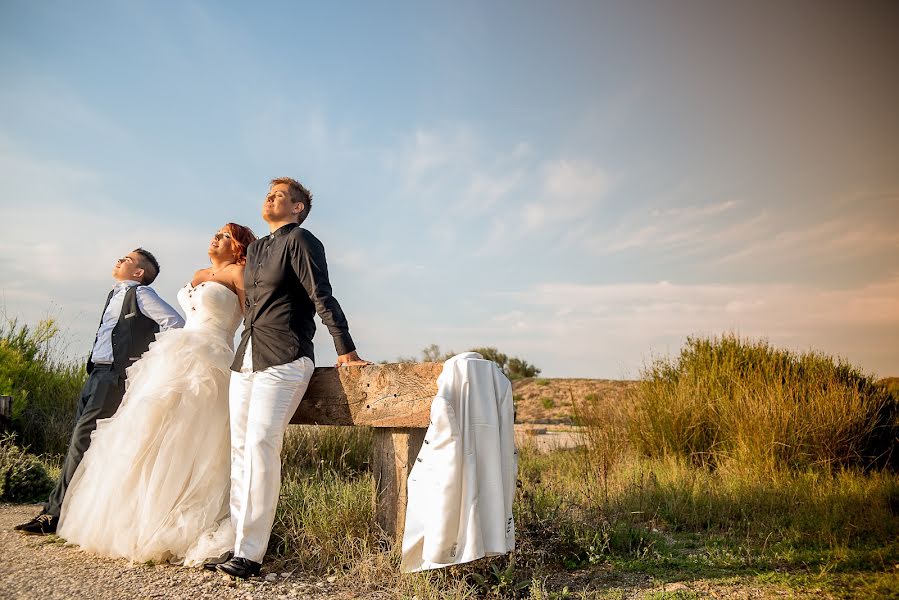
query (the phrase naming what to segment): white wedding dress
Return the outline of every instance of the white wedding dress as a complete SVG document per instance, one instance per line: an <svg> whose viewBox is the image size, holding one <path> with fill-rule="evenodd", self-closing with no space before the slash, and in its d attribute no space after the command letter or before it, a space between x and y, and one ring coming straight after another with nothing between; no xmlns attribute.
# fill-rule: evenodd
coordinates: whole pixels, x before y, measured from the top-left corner
<svg viewBox="0 0 899 600"><path fill-rule="evenodd" d="M234 535L229 516L230 445L228 392L234 333L242 318L237 295L228 288L213 281L193 287L189 284L178 292L178 300L186 315L186 327L160 333L143 357L127 370L127 390L120 407L113 417L99 421L91 443L66 493L57 534L64 539L94 553L136 561L181 562L190 566L233 549Z"/></svg>

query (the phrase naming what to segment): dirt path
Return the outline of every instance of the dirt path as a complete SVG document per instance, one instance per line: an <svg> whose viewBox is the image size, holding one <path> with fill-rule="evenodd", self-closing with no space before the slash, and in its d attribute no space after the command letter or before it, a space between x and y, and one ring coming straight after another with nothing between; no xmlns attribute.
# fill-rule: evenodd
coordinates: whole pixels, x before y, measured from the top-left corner
<svg viewBox="0 0 899 600"><path fill-rule="evenodd" d="M575 447L584 444L584 438L580 428L571 426L526 424L515 424L515 439L517 447L531 446L539 452L546 453L555 450Z"/></svg>
<svg viewBox="0 0 899 600"><path fill-rule="evenodd" d="M237 583L201 569L168 565L130 564L124 560L107 559L85 553L54 536L24 536L12 530L14 525L25 521L38 512L38 506L0 504L0 598L7 600L19 599L66 600L73 598L89 598L93 600L150 599L200 600L205 599L241 600L264 599L350 600L354 598L393 597L389 591L377 594L366 592L360 595L338 581L323 580L299 573L263 572L263 578ZM671 600L682 599L728 598L754 600L788 597L795 598L831 598L820 589L801 591L739 577L713 581L660 582L645 574L621 573L606 566L576 573L559 573L551 577L554 590L567 587L572 590L592 589L585 597L635 600L647 598Z"/></svg>
<svg viewBox="0 0 899 600"><path fill-rule="evenodd" d="M196 568L187 568L170 565L129 565L127 561L96 557L64 544L55 536L24 536L12 530L13 526L27 520L39 512L38 506L0 504L0 599L61 599L82 598L101 599L144 598L185 599L283 599L302 598L327 599L343 597L330 583L299 574L269 573L268 578L239 583L229 582L219 575Z"/></svg>

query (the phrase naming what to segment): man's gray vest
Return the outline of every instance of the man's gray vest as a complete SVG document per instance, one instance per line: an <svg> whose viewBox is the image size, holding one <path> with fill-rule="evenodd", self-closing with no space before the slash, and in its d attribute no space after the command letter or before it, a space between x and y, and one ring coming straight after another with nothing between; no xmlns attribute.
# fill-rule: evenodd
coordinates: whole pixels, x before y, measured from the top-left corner
<svg viewBox="0 0 899 600"><path fill-rule="evenodd" d="M131 286L126 292L118 321L111 334L111 338L113 350L113 369L124 378L126 369L137 360L146 351L160 329L158 323L141 313L137 303L137 286ZM112 290L108 295L101 318L109 304L116 290ZM91 352L87 365L87 373L92 372L94 365Z"/></svg>

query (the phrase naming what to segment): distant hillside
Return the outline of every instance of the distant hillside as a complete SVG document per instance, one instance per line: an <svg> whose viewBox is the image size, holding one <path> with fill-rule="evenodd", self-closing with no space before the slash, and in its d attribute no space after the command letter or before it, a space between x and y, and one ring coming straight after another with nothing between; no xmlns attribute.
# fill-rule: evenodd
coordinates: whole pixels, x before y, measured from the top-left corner
<svg viewBox="0 0 899 600"><path fill-rule="evenodd" d="M572 423L575 411L573 403L605 401L610 402L625 402L628 389L633 389L637 382L631 381L592 379L562 379L529 378L513 381L513 391L516 407L516 423Z"/></svg>
<svg viewBox="0 0 899 600"><path fill-rule="evenodd" d="M571 402L626 402L628 390L633 390L638 382L627 380L581 379L527 378L513 381L513 391L516 408L516 423L524 423L571 424L574 420L575 410ZM899 377L882 378L879 382L894 394L899 395Z"/></svg>
<svg viewBox="0 0 899 600"><path fill-rule="evenodd" d="M884 387L895 395L899 395L899 377L888 377L879 380L878 383L884 386Z"/></svg>

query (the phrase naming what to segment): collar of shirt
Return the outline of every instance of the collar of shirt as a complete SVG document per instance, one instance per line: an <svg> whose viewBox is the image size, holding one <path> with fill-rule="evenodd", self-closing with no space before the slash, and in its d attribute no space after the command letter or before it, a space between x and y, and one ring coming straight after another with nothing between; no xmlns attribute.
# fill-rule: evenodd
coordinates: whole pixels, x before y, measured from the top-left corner
<svg viewBox="0 0 899 600"><path fill-rule="evenodd" d="M295 228L300 226L299 224L294 222L295 223L289 223L282 226L269 234L272 238L281 236L286 235Z"/></svg>
<svg viewBox="0 0 899 600"><path fill-rule="evenodd" d="M123 281L118 281L113 287L114 290L126 289L134 286L141 285L140 282L133 280L127 280Z"/></svg>

